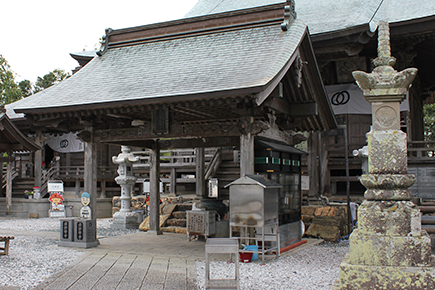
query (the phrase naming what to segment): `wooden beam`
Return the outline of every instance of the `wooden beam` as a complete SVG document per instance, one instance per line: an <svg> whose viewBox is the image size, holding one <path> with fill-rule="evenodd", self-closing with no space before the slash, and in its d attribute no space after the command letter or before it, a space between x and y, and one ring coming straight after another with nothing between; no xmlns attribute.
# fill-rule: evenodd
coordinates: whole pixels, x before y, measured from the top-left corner
<svg viewBox="0 0 435 290"><path fill-rule="evenodd" d="M272 97L265 101L264 105L277 111L278 112L286 114L292 117L307 116L314 115L318 115L318 107L316 103L309 103L291 104L283 99L274 97Z"/></svg>
<svg viewBox="0 0 435 290"><path fill-rule="evenodd" d="M296 117L303 116L307 116L318 115L318 107L316 103L305 103L303 104L293 104L290 109L291 111L291 116Z"/></svg>
<svg viewBox="0 0 435 290"><path fill-rule="evenodd" d="M0 150L3 151L9 151L24 150L23 146L20 144L12 144L4 143L0 143Z"/></svg>
<svg viewBox="0 0 435 290"><path fill-rule="evenodd" d="M153 133L150 126L130 128L103 130L97 130L96 134L99 138L100 142L118 144L128 144L122 142L128 142L132 141L157 139L166 138L197 138L198 136L205 137L213 137L240 136L239 123L233 120L232 121L210 122L184 123L172 122L169 127L169 133L165 134L157 134Z"/></svg>
<svg viewBox="0 0 435 290"><path fill-rule="evenodd" d="M180 148L199 148L218 147L222 147L235 146L239 145L240 139L236 136L232 136L230 137L207 137L201 138L181 139L159 140L160 147L162 150Z"/></svg>

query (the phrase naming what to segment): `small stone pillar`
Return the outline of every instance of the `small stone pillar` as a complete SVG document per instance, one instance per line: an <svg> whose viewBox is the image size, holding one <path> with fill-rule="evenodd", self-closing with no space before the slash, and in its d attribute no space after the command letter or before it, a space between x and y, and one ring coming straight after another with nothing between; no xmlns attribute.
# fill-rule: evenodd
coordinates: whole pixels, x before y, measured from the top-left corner
<svg viewBox="0 0 435 290"><path fill-rule="evenodd" d="M373 120L372 130L367 134L368 146L368 173L361 176L360 181L366 187L365 198L358 211L358 229L354 230L350 237L350 250L340 266L340 275L339 284L334 289L397 289L435 289L435 269L431 262L431 241L426 231L421 229L421 212L411 201L412 194L408 189L415 181L414 175L407 174L407 135L400 130L400 104L406 97L407 92L417 73L417 69L411 68L398 72L392 67L396 59L390 55L389 32L388 23L380 22L378 29L378 57L373 61L375 68L371 74L358 71L352 73L364 93L365 99L371 103Z"/></svg>
<svg viewBox="0 0 435 290"><path fill-rule="evenodd" d="M131 150L128 146L121 146L121 153L117 156L112 156L112 162L119 165L117 172L118 172L119 176L114 179L121 187L121 209L113 215L113 223L111 228L122 229L135 229L139 227L138 218L138 214L131 211L131 194L132 190L137 178L133 176L132 167L133 163L137 162L139 158L134 156Z"/></svg>

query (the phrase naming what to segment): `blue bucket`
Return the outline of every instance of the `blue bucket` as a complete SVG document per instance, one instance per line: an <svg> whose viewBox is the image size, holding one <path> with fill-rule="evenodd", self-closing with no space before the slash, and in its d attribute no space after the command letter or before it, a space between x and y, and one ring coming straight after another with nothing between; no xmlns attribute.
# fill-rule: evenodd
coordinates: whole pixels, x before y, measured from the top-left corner
<svg viewBox="0 0 435 290"><path fill-rule="evenodd" d="M244 247L244 250L253 251L258 251L258 246L256 245L248 245ZM253 253L251 261L256 261L258 258L258 253Z"/></svg>

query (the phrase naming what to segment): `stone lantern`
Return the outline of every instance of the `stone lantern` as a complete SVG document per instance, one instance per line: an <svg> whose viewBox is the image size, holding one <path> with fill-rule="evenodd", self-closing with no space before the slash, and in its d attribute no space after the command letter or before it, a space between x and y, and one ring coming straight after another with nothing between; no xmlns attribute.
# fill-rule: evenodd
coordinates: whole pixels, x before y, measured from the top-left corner
<svg viewBox="0 0 435 290"><path fill-rule="evenodd" d="M138 220L138 214L131 211L131 194L132 190L137 178L133 176L132 165L140 159L134 155L131 150L128 146L121 146L121 153L117 156L113 156L112 159L113 163L118 164L118 171L119 176L114 179L121 187L121 209L113 215L113 221L112 228L120 228L125 229L138 228L139 225Z"/></svg>
<svg viewBox="0 0 435 290"><path fill-rule="evenodd" d="M431 263L431 241L427 232L421 229L421 212L411 201L412 194L408 189L415 181L414 175L407 175L407 135L400 130L400 104L406 97L409 88L417 73L417 69L411 68L398 72L392 67L396 59L390 55L389 24L381 21L378 28L378 57L373 61L375 68L372 73L356 71L352 74L363 91L366 99L372 105L372 130L367 134L368 148L368 172L360 177L360 181L367 189L364 196L365 200L358 209L358 228L354 230L350 237L350 250L340 266L340 279L333 289L435 289L435 269Z"/></svg>

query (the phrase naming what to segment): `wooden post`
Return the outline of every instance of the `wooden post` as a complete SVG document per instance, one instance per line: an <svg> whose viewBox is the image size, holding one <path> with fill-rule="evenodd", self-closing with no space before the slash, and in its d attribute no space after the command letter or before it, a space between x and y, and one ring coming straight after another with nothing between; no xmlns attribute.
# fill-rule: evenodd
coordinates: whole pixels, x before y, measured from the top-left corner
<svg viewBox="0 0 435 290"><path fill-rule="evenodd" d="M311 197L317 196L319 191L318 168L318 158L317 154L318 150L317 151L318 146L317 142L318 140L316 137L316 133L314 132L310 132L308 138L308 154L309 154L307 159L308 163L308 172L310 180L309 191L308 196Z"/></svg>
<svg viewBox="0 0 435 290"><path fill-rule="evenodd" d="M250 133L246 133L248 134L242 134L240 137L240 155L241 153L240 162L240 175L243 176L246 174L253 174L255 173L254 168L254 136Z"/></svg>
<svg viewBox="0 0 435 290"><path fill-rule="evenodd" d="M6 205L7 213L9 214L11 210L12 204L12 159L10 156L7 164L6 190ZM10 151L8 154L9 156L13 154Z"/></svg>
<svg viewBox="0 0 435 290"><path fill-rule="evenodd" d="M80 198L80 181L81 180L77 179L75 181L75 192L76 196Z"/></svg>
<svg viewBox="0 0 435 290"><path fill-rule="evenodd" d="M176 191L177 181L176 182L177 178L176 168L171 168L170 179L170 194L176 196L177 190Z"/></svg>
<svg viewBox="0 0 435 290"><path fill-rule="evenodd" d="M204 198L205 193L205 189L204 170L205 170L204 165L204 148L197 148L195 149L196 157L196 194L197 198Z"/></svg>
<svg viewBox="0 0 435 290"><path fill-rule="evenodd" d="M156 140L154 147L150 151L150 207L149 205L150 213L150 218L149 222L150 224L150 228L149 232L158 235L162 234L160 227L160 193L159 189L160 179L160 150L158 140Z"/></svg>
<svg viewBox="0 0 435 290"><path fill-rule="evenodd" d="M36 131L35 142L35 143L40 146L41 146L41 149L34 152L34 186L41 187L42 173L42 143L41 145L42 132L43 131L40 130Z"/></svg>
<svg viewBox="0 0 435 290"><path fill-rule="evenodd" d="M3 195L3 186L2 188L3 180L3 163L4 162L0 161L0 170L1 168L0 175L0 197L4 196ZM1 154L0 156L1 158Z"/></svg>
<svg viewBox="0 0 435 290"><path fill-rule="evenodd" d="M87 130L92 133L89 141L85 142L84 163L84 191L89 193L91 197L91 200L89 205L91 209L91 219L97 219L97 144L94 139L93 128L88 128Z"/></svg>

